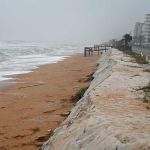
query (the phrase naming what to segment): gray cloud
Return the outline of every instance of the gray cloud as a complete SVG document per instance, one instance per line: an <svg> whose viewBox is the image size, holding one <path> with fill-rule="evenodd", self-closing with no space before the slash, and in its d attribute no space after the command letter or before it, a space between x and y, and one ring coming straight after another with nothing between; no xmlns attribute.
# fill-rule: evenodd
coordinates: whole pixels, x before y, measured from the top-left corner
<svg viewBox="0 0 150 150"><path fill-rule="evenodd" d="M0 40L23 40L61 42L99 42L108 40L114 37L118 37L125 33L133 30L134 25L136 21L144 21L145 14L150 12L150 0L0 0Z"/></svg>

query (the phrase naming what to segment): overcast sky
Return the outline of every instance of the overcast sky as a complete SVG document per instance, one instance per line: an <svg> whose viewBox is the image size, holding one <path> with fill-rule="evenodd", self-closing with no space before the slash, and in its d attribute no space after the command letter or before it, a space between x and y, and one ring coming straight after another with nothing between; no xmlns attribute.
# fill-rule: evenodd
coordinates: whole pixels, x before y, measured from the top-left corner
<svg viewBox="0 0 150 150"><path fill-rule="evenodd" d="M65 42L101 42L106 41L112 38L118 38L123 34L132 32L136 21L143 22L144 20L145 14L150 13L150 0L0 0L0 40L15 40L38 41Z"/></svg>

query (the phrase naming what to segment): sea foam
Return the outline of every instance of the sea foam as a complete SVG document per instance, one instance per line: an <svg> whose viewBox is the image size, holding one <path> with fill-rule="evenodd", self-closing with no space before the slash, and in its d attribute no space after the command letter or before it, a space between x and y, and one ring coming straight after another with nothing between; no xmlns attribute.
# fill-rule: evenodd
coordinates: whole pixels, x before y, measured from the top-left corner
<svg viewBox="0 0 150 150"><path fill-rule="evenodd" d="M14 79L14 75L23 74L31 72L32 70L37 68L38 66L51 63L56 63L59 61L61 61L67 57L75 53L80 53L82 50L82 46L80 45L71 45L59 44L43 43L15 41L7 41L3 42L0 42L0 81Z"/></svg>

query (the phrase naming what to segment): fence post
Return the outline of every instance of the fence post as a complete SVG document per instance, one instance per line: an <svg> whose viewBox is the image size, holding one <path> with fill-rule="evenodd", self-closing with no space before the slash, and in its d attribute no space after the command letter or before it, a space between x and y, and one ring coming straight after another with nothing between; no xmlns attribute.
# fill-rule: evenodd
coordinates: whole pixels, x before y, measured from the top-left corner
<svg viewBox="0 0 150 150"><path fill-rule="evenodd" d="M86 46L84 49L84 56L86 56Z"/></svg>

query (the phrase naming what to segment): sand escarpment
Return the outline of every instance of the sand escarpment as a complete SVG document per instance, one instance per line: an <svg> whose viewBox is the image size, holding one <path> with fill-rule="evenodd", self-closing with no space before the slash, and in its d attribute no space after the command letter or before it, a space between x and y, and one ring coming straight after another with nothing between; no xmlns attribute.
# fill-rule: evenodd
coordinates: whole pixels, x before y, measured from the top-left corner
<svg viewBox="0 0 150 150"><path fill-rule="evenodd" d="M147 109L147 103L143 103L144 94L143 91L137 90L140 87L147 85L150 81L149 72L144 71L144 67L150 67L147 65L140 65L135 62L133 58L115 49L110 49L103 54L99 61L99 66L97 70L94 75L94 79L91 84L81 100L77 102L76 106L72 109L70 114L67 119L63 122L61 126L54 131L54 135L42 146L42 150L150 150L150 109Z"/></svg>

